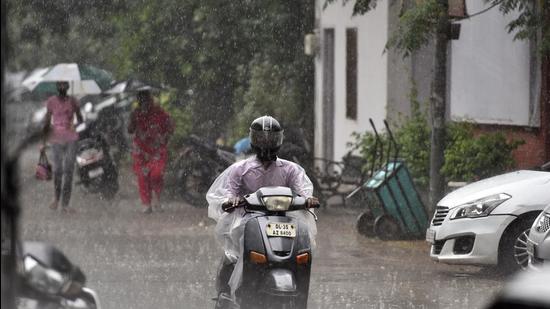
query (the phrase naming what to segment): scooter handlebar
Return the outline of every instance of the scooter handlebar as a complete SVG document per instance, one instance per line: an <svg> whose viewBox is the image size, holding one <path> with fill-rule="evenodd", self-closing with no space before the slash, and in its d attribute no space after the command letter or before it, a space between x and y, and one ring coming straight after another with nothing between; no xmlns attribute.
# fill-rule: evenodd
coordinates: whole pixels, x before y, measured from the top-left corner
<svg viewBox="0 0 550 309"><path fill-rule="evenodd" d="M229 200L224 202L221 206L223 211L227 212L231 212L235 209L239 207L242 207L248 205L248 203L246 200L242 199L238 202L237 206L236 204L235 206L231 200Z"/></svg>
<svg viewBox="0 0 550 309"><path fill-rule="evenodd" d="M225 202L221 205L223 211L227 212L231 212L237 208L241 207L245 207L249 210L266 211L266 207L263 205L257 205L248 203L245 199L241 199L236 206L229 200ZM292 204L287 211L306 210L312 208L320 208L320 202L316 199L312 205L308 207L308 199L301 197L297 197L298 201L295 199ZM293 203L297 201L299 203Z"/></svg>

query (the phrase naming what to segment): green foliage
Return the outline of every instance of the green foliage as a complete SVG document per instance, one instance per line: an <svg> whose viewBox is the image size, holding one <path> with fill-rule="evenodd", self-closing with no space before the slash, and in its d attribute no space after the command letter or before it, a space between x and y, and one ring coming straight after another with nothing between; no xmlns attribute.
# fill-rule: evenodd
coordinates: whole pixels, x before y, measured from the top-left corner
<svg viewBox="0 0 550 309"><path fill-rule="evenodd" d="M475 134L473 124L465 122L449 123L447 130L448 138L445 153L445 162L441 171L447 180L471 182L480 179L500 174L513 168L514 164L512 153L523 141L516 140L508 141L502 133L487 133ZM427 119L427 113L422 111L419 103L414 98L414 94L411 102L412 114L394 133L400 148L400 156L406 163L416 183L422 187L427 186L429 182L430 128ZM374 135L369 132L353 134L354 142L349 145L353 150L357 150L367 161L372 158L375 142ZM386 146L388 142L387 135L383 133L380 138ZM372 162L368 161L364 168L369 169ZM380 159L380 153L377 153L376 158Z"/></svg>
<svg viewBox="0 0 550 309"><path fill-rule="evenodd" d="M114 17L118 14L122 14L127 8L125 1L107 0L67 0L53 1L31 0L7 0L7 7L10 12L7 23L8 33L11 42L16 44L9 44L10 61L7 65L10 70L26 70L50 65L61 62L77 62L83 64L91 64L105 69L112 70L110 63L112 52L117 45L116 24L112 22Z"/></svg>
<svg viewBox="0 0 550 309"><path fill-rule="evenodd" d="M414 51L427 44L435 35L437 29L436 25L440 14L445 13L445 7L437 0L424 0L406 4L400 1L402 14L400 14L398 26L396 30L391 34L386 45L386 49L395 48L403 53L404 56L408 56ZM377 0L356 0L353 9L353 15L363 15L376 8ZM339 1L335 0L326 0L325 7L329 4ZM391 1L389 5L396 5L397 1ZM343 0L343 5L347 4L350 0Z"/></svg>
<svg viewBox="0 0 550 309"><path fill-rule="evenodd" d="M511 141L507 141L505 136L501 132L480 134L477 138L474 134L473 125L469 123L454 123L448 127L448 145L445 152L445 163L442 169L443 174L449 179L469 182L497 175L514 167L514 160L511 152L524 142L516 140Z"/></svg>
<svg viewBox="0 0 550 309"><path fill-rule="evenodd" d="M379 165L380 161L384 152L384 150L380 148L380 143L387 144L388 139L386 134L382 133L379 137L380 139L378 145L374 134L370 132L359 133L354 131L352 134L353 142L347 144L351 151L357 151L365 160L365 164L362 168L363 172L369 172L373 164L378 165ZM374 162L370 159L376 158Z"/></svg>
<svg viewBox="0 0 550 309"><path fill-rule="evenodd" d="M242 101L242 105L237 105L236 124L236 129L233 133L233 137L237 139L247 134L250 123L253 119L265 115L270 115L282 121L282 125L286 127L290 124L301 124L298 126L303 126L307 108L307 104L312 104L301 86L308 81L307 75L312 69L307 58L299 58L290 65L282 65L274 63L269 60L261 60L257 59L251 62L250 67L250 79L246 89L243 89Z"/></svg>
<svg viewBox="0 0 550 309"><path fill-rule="evenodd" d="M429 181L430 134L430 128L427 119L427 112L422 110L420 103L416 98L416 91L414 88L411 97L411 116L399 122L404 124L394 132L394 136L399 146L399 157L405 160L412 176L420 186L427 186ZM358 151L361 156L366 159L367 163L364 167L364 171L368 171L371 167L372 162L371 158L378 158L375 160L380 160L382 154L379 149L374 156L373 152L376 150L375 143L376 143L374 134L369 132L359 133L354 132L352 135L354 142L347 145L354 151ZM387 146L389 142L389 138L385 132L380 133L380 141L385 145L384 152L387 151ZM387 155L388 154L384 154L384 161ZM374 163L377 164L382 161L378 161Z"/></svg>
<svg viewBox="0 0 550 309"><path fill-rule="evenodd" d="M191 120L191 130L213 140L217 134L246 117L240 113L247 105L248 115L270 113L255 103L264 100L277 103L282 109L306 109L304 104L313 94L313 66L310 59L303 54L303 35L314 27L314 1L279 0L266 2L239 0L162 0L158 1L78 0L62 0L57 2L34 0L8 0L15 18L10 18L10 36L16 43L11 69L29 69L54 63L72 61L92 64L112 71L118 79L135 78L148 82L168 85L176 90L173 95L184 101L185 110ZM285 100L274 100L277 91L285 91L280 94ZM272 89L259 89L267 85L273 85ZM274 68L273 75L266 71ZM311 121L305 125L311 127Z"/></svg>
<svg viewBox="0 0 550 309"><path fill-rule="evenodd" d="M160 106L169 114L174 124L174 132L170 140L170 144L169 146L172 150L179 149L182 144L183 139L188 136L191 130L192 124L191 114L186 107L180 106L178 101L176 100L176 96L174 92L166 92L161 95L159 101ZM176 153L176 151L172 151L169 153Z"/></svg>
<svg viewBox="0 0 550 309"><path fill-rule="evenodd" d="M445 8L436 0L427 0L423 1L418 1L416 6L405 11L399 18L398 28L390 37L385 48L396 48L403 52L404 56L410 55L413 51L417 50L426 44L435 37L439 16L445 12Z"/></svg>
<svg viewBox="0 0 550 309"><path fill-rule="evenodd" d="M427 186L429 182L429 178L430 140L430 127L427 118L427 111L422 111L420 104L416 98L416 92L414 88L411 97L411 116L408 120L402 121L403 125L396 131L396 139L399 146L400 144L400 157L405 160L413 178L422 186Z"/></svg>
<svg viewBox="0 0 550 309"><path fill-rule="evenodd" d="M353 9L353 16L360 15L362 15L368 12L376 7L377 1L378 0L361 0L359 1L355 1L355 3ZM338 0L326 0L324 5L323 8L324 9L330 4L335 2ZM343 5L347 5L350 1L351 0L343 0Z"/></svg>
<svg viewBox="0 0 550 309"><path fill-rule="evenodd" d="M306 30L306 23L312 23L313 11L310 2L283 0L264 3L245 1L166 0L135 5L129 13L119 19L122 44L116 54L119 71L128 76L140 76L145 80L153 80L171 85L177 89L180 96L184 96L192 117L192 130L212 140L227 127L234 127L233 119L243 124L245 116L248 123L253 114L270 112L262 108L269 103L284 104L288 107L301 105L300 97L291 93L307 92L306 83L313 83L306 79L293 78L304 68L299 63L307 59L301 50L302 40ZM274 100L278 91L286 92L278 94L287 101ZM290 77L295 83L285 82ZM247 111L246 115L241 113L243 109ZM260 87L269 87L266 91Z"/></svg>
<svg viewBox="0 0 550 309"><path fill-rule="evenodd" d="M438 16L446 11L440 0L418 0L416 1L399 1L402 11L397 29L389 38L387 48L397 48L406 56L429 42L435 34ZM487 4L497 6L504 15L519 11L519 15L507 25L507 30L511 33L515 33L515 39L533 39L538 41L539 50L543 53L550 53L550 2L546 0L484 0ZM378 0L356 0L353 9L353 15L363 15L375 8ZM326 0L325 6L337 2L337 0ZM389 5L396 5L397 1L391 1ZM344 6L350 0L342 0ZM472 15L477 12L468 12Z"/></svg>
<svg viewBox="0 0 550 309"><path fill-rule="evenodd" d="M538 42L538 48L543 53L550 53L550 2L547 0L537 0L533 1L521 0L486 0L484 1L492 5L498 5L501 12L506 15L518 11L520 12L518 16L507 25L508 32L513 33L515 38L520 40L531 39Z"/></svg>
<svg viewBox="0 0 550 309"><path fill-rule="evenodd" d="M279 119L284 119L290 121L294 121L296 116L300 114L300 107L297 103L300 99L299 94L294 84L293 72L285 70L285 68L267 61L256 61L252 64L251 73L250 84L243 97L244 106L237 116L237 132L238 136L242 136L248 132L248 127L253 119L267 114Z"/></svg>

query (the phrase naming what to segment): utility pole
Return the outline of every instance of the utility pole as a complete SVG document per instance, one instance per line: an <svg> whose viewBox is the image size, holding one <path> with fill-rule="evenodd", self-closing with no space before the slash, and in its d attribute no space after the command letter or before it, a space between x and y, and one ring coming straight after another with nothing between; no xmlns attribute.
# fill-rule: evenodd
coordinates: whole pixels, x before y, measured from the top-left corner
<svg viewBox="0 0 550 309"><path fill-rule="evenodd" d="M446 97L447 81L447 50L450 32L450 25L448 13L448 0L438 0L442 9L441 10L438 21L435 40L434 75L432 86L430 102L431 117L431 140L430 167L429 200L429 210L433 212L436 204L442 197L444 192L444 178L440 172L444 162L445 136Z"/></svg>

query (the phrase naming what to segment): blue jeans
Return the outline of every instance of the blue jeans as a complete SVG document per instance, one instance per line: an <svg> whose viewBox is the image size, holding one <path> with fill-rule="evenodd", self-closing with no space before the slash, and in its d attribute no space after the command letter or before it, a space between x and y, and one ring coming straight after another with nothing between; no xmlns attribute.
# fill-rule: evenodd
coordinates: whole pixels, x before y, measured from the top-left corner
<svg viewBox="0 0 550 309"><path fill-rule="evenodd" d="M55 198L58 202L62 197L62 206L67 207L70 200L72 189L73 174L76 156L76 142L71 142L64 144L52 144L53 158L53 166L54 182Z"/></svg>

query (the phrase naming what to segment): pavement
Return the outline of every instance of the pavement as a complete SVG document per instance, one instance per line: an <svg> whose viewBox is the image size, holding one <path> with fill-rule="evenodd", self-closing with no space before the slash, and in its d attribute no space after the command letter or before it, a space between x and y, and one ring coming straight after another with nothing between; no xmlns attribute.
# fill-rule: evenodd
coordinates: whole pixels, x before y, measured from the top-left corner
<svg viewBox="0 0 550 309"><path fill-rule="evenodd" d="M33 148L24 153L21 158L20 200L22 208L21 239L44 241L55 245L86 273L88 285L98 292L104 308L213 308L214 303L211 299L216 296L214 284L218 265L222 252L214 237L214 222L208 218L206 208L196 208L178 200L164 199L165 213L141 214L135 177L126 166L121 169L120 190L112 201L102 200L98 195L88 193L78 185L73 190L72 206L77 210L75 214L66 214L48 209L53 193L53 183L34 180L33 175L37 157L37 149ZM501 288L505 279L482 268L439 264L430 260L428 254L429 246L423 241L384 241L359 235L354 228L355 219L360 210L333 207L319 211L317 249L314 255L308 308L484 308Z"/></svg>

